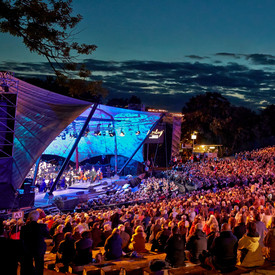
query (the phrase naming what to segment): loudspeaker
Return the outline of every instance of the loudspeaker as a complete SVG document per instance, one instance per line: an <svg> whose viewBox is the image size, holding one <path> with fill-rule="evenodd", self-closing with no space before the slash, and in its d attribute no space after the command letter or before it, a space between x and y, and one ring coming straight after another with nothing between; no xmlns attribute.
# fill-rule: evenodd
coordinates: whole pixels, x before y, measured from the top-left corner
<svg viewBox="0 0 275 275"><path fill-rule="evenodd" d="M18 204L19 208L27 207L31 207L34 206L35 194L34 192L30 192L32 193L23 194L19 194L17 200L18 198Z"/></svg>
<svg viewBox="0 0 275 275"><path fill-rule="evenodd" d="M26 178L24 181L24 182L21 188L22 189L24 190L24 194L28 194L32 191L33 185L32 187L33 179L31 178Z"/></svg>

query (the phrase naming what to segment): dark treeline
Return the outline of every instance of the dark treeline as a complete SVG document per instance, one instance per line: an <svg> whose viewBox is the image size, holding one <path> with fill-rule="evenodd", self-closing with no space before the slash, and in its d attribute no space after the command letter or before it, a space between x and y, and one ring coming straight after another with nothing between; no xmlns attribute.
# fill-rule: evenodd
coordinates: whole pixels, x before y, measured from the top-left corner
<svg viewBox="0 0 275 275"><path fill-rule="evenodd" d="M245 150L250 150L275 144L275 105L270 105L263 109L256 112L250 109L243 107L232 106L229 101L220 94L208 92L193 97L186 103L182 110L184 117L184 121L182 125L182 137L183 141L190 142L191 135L195 130L198 133L196 143L201 144L218 144L223 145L223 154L228 155Z"/></svg>

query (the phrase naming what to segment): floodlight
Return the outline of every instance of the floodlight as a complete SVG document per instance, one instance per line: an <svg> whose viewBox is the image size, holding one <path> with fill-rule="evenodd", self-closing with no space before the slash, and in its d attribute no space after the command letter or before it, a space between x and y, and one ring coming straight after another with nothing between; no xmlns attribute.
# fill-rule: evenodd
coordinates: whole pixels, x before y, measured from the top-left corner
<svg viewBox="0 0 275 275"><path fill-rule="evenodd" d="M121 136L125 136L125 134L121 128L121 131L119 135Z"/></svg>

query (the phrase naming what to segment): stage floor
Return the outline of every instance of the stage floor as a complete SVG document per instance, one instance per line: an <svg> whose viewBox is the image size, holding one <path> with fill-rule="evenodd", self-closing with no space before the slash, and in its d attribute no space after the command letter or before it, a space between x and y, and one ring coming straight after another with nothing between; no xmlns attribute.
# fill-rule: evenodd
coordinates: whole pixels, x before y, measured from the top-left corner
<svg viewBox="0 0 275 275"><path fill-rule="evenodd" d="M74 197L85 194L89 195L89 198L97 197L97 196L105 194L108 191L117 190L115 191L123 192L123 187L127 186L128 181L118 176L115 176L111 178L103 178L102 180L91 183L92 182L84 182L82 181L74 183L73 185L64 190L57 190L53 192L53 196L59 196ZM39 207L52 204L51 203L48 198L45 198L46 193L35 193L35 199L34 206Z"/></svg>

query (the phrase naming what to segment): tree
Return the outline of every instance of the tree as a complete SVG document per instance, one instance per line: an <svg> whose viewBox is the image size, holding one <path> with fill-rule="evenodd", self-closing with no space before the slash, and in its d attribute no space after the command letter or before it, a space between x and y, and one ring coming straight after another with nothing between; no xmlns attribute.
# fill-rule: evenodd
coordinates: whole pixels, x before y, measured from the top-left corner
<svg viewBox="0 0 275 275"><path fill-rule="evenodd" d="M8 33L14 36L22 38L24 43L29 50L45 57L56 75L59 84L68 87L70 94L75 95L88 91L93 94L98 90L102 93L107 92L102 87L100 82L94 82L84 81L91 75L91 71L82 64L77 63L77 58L82 55L89 55L96 50L97 46L88 44L80 44L74 41L74 30L78 23L82 20L82 16L78 14L74 16L72 14L71 0L0 0L0 31L4 33Z"/></svg>
<svg viewBox="0 0 275 275"><path fill-rule="evenodd" d="M141 104L141 100L138 96L134 95L132 95L129 100L129 104Z"/></svg>
<svg viewBox="0 0 275 275"><path fill-rule="evenodd" d="M261 122L261 130L264 136L275 136L275 122L274 124L275 118L275 106L274 104L270 104L272 105L268 105L265 109L262 110L260 114Z"/></svg>
<svg viewBox="0 0 275 275"><path fill-rule="evenodd" d="M127 108L128 103L128 99L126 98L112 98L109 100L108 101L106 105L110 106L123 108Z"/></svg>
<svg viewBox="0 0 275 275"><path fill-rule="evenodd" d="M220 135L219 134L224 124L224 120L229 117L230 104L220 93L215 93L207 92L207 93L192 97L186 104L182 110L183 114L185 115L185 119L182 125L183 127L182 131L184 139L190 139L191 135L194 131L198 131L197 142L200 143L221 143Z"/></svg>
<svg viewBox="0 0 275 275"><path fill-rule="evenodd" d="M217 93L206 93L191 98L186 104L183 110L185 117L182 127L183 139L190 139L191 135L194 131L198 131L198 143L217 143L223 145L223 149L230 154L236 152L253 149L260 145L259 142L261 140L260 121L260 116L253 111L244 107L239 107L231 106L228 100ZM274 116L274 112L272 107L262 112L262 116L267 120L266 117L270 118ZM270 122L267 127L270 133L269 127Z"/></svg>

